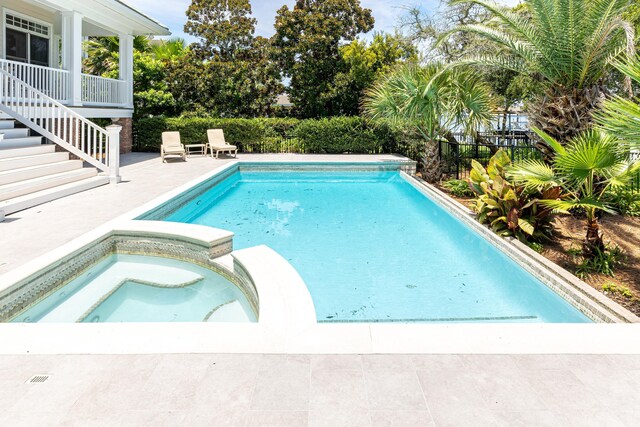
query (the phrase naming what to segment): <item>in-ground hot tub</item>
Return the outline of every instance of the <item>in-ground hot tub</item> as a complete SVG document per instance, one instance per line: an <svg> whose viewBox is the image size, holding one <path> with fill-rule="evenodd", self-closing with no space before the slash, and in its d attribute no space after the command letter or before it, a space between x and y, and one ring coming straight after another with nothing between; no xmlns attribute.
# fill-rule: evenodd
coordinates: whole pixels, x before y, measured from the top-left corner
<svg viewBox="0 0 640 427"><path fill-rule="evenodd" d="M1 320L27 323L38 322L61 323L76 322L256 322L258 317L258 304L257 293L251 282L216 260L229 254L232 248L232 233L207 227L160 226L152 223L139 223L128 229L115 230L79 250L65 256L54 263L8 288L0 294Z"/></svg>

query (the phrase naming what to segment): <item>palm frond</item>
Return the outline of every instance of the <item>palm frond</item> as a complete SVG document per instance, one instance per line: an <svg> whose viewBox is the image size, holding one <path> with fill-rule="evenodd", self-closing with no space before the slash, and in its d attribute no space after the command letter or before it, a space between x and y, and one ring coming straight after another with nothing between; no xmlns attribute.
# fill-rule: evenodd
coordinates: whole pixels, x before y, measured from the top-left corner
<svg viewBox="0 0 640 427"><path fill-rule="evenodd" d="M525 16L490 1L478 0L455 0L453 4L467 4L478 5L493 14L495 18L487 25L466 25L455 28L441 37L440 42L458 31L472 32L503 48L508 56L519 58L525 64L529 73L539 73L548 83L571 88L587 88L597 83L611 68L611 60L614 54L624 51L629 55L633 52L634 42L633 25L621 17L628 4L628 0L525 0L524 4L529 16ZM500 65L498 60L494 59L490 61ZM462 60L468 63L469 57Z"/></svg>
<svg viewBox="0 0 640 427"><path fill-rule="evenodd" d="M507 176L516 182L525 186L530 189L535 189L544 187L549 185L556 186L560 186L560 181L556 176L555 172L552 167L542 161L534 159L529 159L514 164L507 169Z"/></svg>
<svg viewBox="0 0 640 427"><path fill-rule="evenodd" d="M566 153L565 149L559 142L542 130L532 126L532 130L557 154L561 155Z"/></svg>
<svg viewBox="0 0 640 427"><path fill-rule="evenodd" d="M571 200L540 200L541 204L559 213L568 213L572 209L580 208L587 209L600 210L612 214L617 213L611 207L604 203L592 198L581 198L583 199Z"/></svg>

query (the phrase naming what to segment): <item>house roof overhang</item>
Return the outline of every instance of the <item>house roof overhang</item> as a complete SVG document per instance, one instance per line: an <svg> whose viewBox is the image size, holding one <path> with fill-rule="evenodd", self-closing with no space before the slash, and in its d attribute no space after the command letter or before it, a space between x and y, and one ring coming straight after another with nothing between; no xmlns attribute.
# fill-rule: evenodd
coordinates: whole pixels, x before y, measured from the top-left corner
<svg viewBox="0 0 640 427"><path fill-rule="evenodd" d="M115 35L120 34L156 36L165 36L171 34L168 28L130 6L122 0L30 0L31 3L35 3L60 12L71 11L75 11L83 15L85 21L103 29L110 31Z"/></svg>

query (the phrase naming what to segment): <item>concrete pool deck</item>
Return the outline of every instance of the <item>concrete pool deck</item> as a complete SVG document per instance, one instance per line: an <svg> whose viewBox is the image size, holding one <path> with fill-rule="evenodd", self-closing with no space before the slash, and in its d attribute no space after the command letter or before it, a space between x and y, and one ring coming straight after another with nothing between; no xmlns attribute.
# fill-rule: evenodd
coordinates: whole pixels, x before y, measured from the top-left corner
<svg viewBox="0 0 640 427"><path fill-rule="evenodd" d="M394 325L347 325L334 334L335 325L327 325L295 343L284 343L280 350L291 354L220 354L246 352L253 336L220 336L220 342L215 342L216 325L173 325L169 333L157 327L151 335L145 325L104 325L100 331L85 329L74 337L71 325L52 325L29 338L26 325L3 334L0 359L0 425L17 426L46 425L85 426L89 425L292 426L421 426L517 425L636 426L640 417L640 325L426 325L407 325L400 334ZM136 154L124 156L123 185L101 187L11 215L0 227L0 274L5 273L231 161L193 157L186 163L161 164L158 155ZM306 355L327 344L334 346L342 355ZM27 380L37 374L52 375L45 383L26 384ZM251 161L275 159L273 155L249 155ZM306 161L308 156L276 156L281 159ZM85 344L94 344L93 354L65 354L86 352ZM273 343L267 341L262 353L274 352ZM225 340L237 347L235 352L223 348ZM106 349L104 343L110 339L114 345ZM388 353L431 353L418 355Z"/></svg>
<svg viewBox="0 0 640 427"><path fill-rule="evenodd" d="M640 380L640 358L634 356L428 355L325 355L204 355L170 354L162 355L101 356L0 356L0 424L7 426L288 426L377 426L636 426L640 417L640 395L637 391ZM25 383L36 374L47 374L51 376L45 383Z"/></svg>

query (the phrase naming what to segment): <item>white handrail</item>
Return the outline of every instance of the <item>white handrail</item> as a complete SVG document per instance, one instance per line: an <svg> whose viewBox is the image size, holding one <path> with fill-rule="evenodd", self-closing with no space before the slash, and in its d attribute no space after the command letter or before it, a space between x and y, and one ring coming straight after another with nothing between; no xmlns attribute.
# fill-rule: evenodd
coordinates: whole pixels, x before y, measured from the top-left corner
<svg viewBox="0 0 640 427"><path fill-rule="evenodd" d="M82 85L82 103L88 105L126 105L126 94L127 86L125 81L84 74L81 77Z"/></svg>
<svg viewBox="0 0 640 427"><path fill-rule="evenodd" d="M69 104L71 97L71 76L70 71L24 63L4 59L0 59L0 69L5 71L48 96L63 104ZM126 107L128 87L126 81L85 74L81 74L81 100L84 105L91 106L107 106Z"/></svg>
<svg viewBox="0 0 640 427"><path fill-rule="evenodd" d="M51 97L24 82L12 74L0 68L0 110L15 118L27 126L88 163L103 171L108 172L112 181L116 182L118 178L118 172L119 133L113 131L109 132L73 111Z"/></svg>
<svg viewBox="0 0 640 427"><path fill-rule="evenodd" d="M69 71L57 69L13 61L0 59L0 69L8 73L50 97L61 102L67 102L70 97L70 75Z"/></svg>

